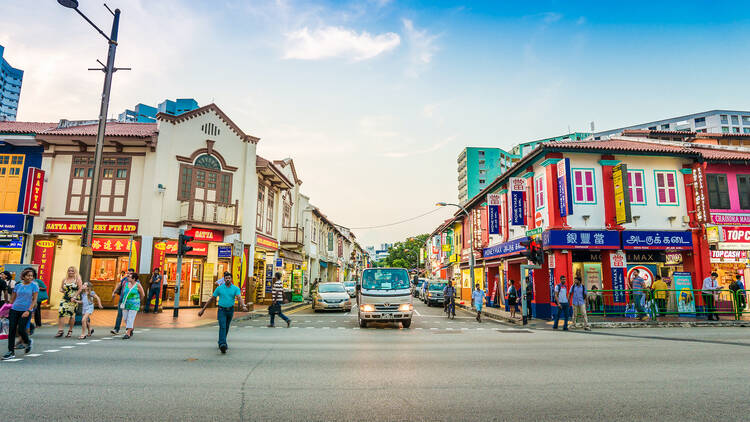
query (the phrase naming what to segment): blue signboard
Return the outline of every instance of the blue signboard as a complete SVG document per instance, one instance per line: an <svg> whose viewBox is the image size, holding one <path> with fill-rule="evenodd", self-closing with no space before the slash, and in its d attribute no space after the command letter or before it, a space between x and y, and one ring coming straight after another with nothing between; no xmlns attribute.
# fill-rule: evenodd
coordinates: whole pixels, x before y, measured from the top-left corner
<svg viewBox="0 0 750 422"><path fill-rule="evenodd" d="M24 225L25 217L23 214L7 213L2 213L0 216L0 230L12 231L17 232L24 232Z"/></svg>
<svg viewBox="0 0 750 422"><path fill-rule="evenodd" d="M276 267L281 267L283 266L283 262L282 258L277 258L276 261Z"/></svg>
<svg viewBox="0 0 750 422"><path fill-rule="evenodd" d="M13 239L8 242L2 241L0 241L0 249L21 249L23 245L23 241L20 239Z"/></svg>
<svg viewBox="0 0 750 422"><path fill-rule="evenodd" d="M692 240L692 233L689 231L644 231L626 230L622 232L623 249L692 249L693 245Z"/></svg>
<svg viewBox="0 0 750 422"><path fill-rule="evenodd" d="M265 293L267 294L272 292L273 282L273 275L274 277L273 269L273 265L267 263L266 267L265 288Z"/></svg>
<svg viewBox="0 0 750 422"><path fill-rule="evenodd" d="M527 249L520 243L530 240L527 236L522 238L516 239L511 241L496 245L488 247L483 250L483 257L488 258L505 256L515 254Z"/></svg>
<svg viewBox="0 0 750 422"><path fill-rule="evenodd" d="M557 177L558 195L559 215L562 217L572 214L572 201L570 200L571 188L570 161L568 157L557 163Z"/></svg>
<svg viewBox="0 0 750 422"><path fill-rule="evenodd" d="M625 291L626 287L625 282L625 269L621 268L611 267L612 282L613 296L613 300L615 304L619 304L626 303L626 298Z"/></svg>
<svg viewBox="0 0 750 422"><path fill-rule="evenodd" d="M551 249L619 249L621 244L618 231L596 230L547 230L542 235L542 241L544 248Z"/></svg>
<svg viewBox="0 0 750 422"><path fill-rule="evenodd" d="M524 201L524 191L512 191L511 194L511 225L525 225L524 216L525 218Z"/></svg>
<svg viewBox="0 0 750 422"><path fill-rule="evenodd" d="M232 247L229 245L221 245L219 246L218 247L218 258L231 258L232 254Z"/></svg>
<svg viewBox="0 0 750 422"><path fill-rule="evenodd" d="M500 234L499 210L499 206L495 205L488 205L488 230L489 234Z"/></svg>

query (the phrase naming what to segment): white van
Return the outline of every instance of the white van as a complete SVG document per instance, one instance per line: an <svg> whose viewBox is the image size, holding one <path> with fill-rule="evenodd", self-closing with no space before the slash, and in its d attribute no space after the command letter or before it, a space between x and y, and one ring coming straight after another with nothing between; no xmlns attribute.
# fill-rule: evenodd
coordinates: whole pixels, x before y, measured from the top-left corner
<svg viewBox="0 0 750 422"><path fill-rule="evenodd" d="M402 268L368 268L363 271L361 279L357 286L357 296L359 308L358 318L360 327L365 328L368 322L401 322L404 328L410 328L413 308L410 282L408 272Z"/></svg>

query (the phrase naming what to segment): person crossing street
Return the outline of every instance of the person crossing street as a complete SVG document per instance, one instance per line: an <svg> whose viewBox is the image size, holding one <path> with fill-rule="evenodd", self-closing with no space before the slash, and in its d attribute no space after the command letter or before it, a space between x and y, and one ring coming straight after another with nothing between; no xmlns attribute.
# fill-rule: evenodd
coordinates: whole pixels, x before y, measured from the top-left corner
<svg viewBox="0 0 750 422"><path fill-rule="evenodd" d="M223 278L224 282L215 289L211 298L204 304L203 308L199 311L198 316L202 317L207 307L214 302L218 297L218 306L217 317L219 325L218 346L222 354L225 354L228 348L227 339L228 333L234 313L234 309L235 299L238 299L241 308L244 312L248 311L240 290L237 286L232 283L232 276L230 272L225 272Z"/></svg>
<svg viewBox="0 0 750 422"><path fill-rule="evenodd" d="M281 305L283 304L283 294L284 292L283 283L281 279L281 273L275 272L272 290L273 301L269 309L270 321L269 328L273 328L276 314L287 323L287 328L289 328L291 323L290 319L282 313Z"/></svg>

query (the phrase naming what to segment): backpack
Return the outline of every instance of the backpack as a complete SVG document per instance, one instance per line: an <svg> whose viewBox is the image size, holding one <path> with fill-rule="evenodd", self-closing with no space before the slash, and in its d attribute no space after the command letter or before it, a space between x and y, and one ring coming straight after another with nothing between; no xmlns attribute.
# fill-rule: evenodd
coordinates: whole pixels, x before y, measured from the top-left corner
<svg viewBox="0 0 750 422"><path fill-rule="evenodd" d="M516 288L513 286L508 294L508 298L511 299L516 299L517 297Z"/></svg>

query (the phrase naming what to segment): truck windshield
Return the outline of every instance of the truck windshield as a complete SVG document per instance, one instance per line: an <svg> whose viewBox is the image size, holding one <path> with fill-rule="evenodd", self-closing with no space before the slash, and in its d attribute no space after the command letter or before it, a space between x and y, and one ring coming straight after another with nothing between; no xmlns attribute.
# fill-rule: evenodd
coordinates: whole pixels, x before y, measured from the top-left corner
<svg viewBox="0 0 750 422"><path fill-rule="evenodd" d="M363 288L369 290L382 290L405 289L409 289L409 279L406 271L402 269L374 269L372 270L366 270L363 275Z"/></svg>

